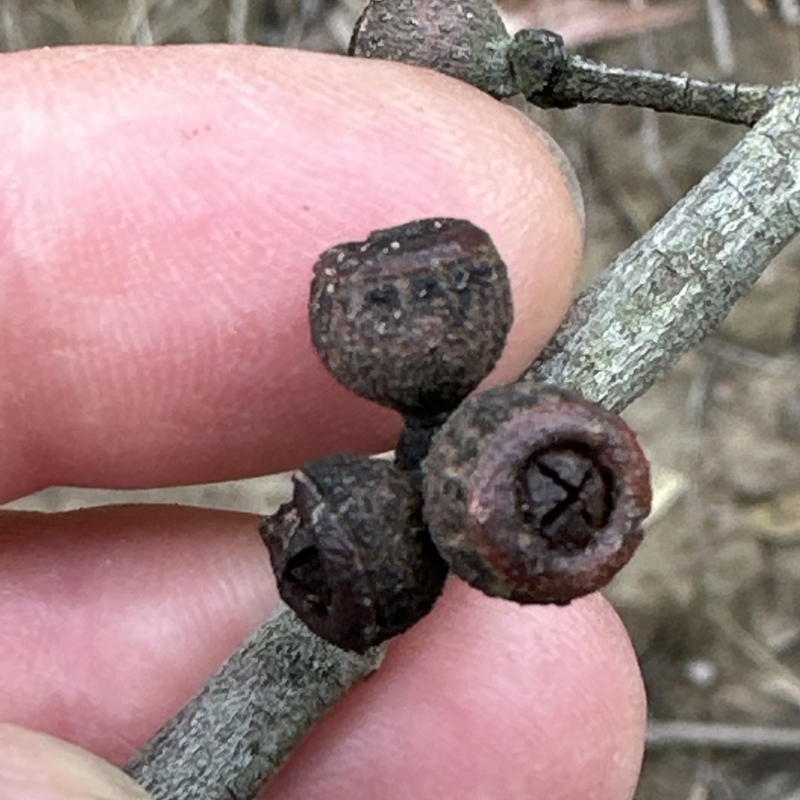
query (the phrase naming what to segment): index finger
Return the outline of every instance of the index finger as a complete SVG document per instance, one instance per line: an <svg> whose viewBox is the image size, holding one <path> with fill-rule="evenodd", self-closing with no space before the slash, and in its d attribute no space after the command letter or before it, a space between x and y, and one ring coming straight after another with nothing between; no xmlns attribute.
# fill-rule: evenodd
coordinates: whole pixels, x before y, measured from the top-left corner
<svg viewBox="0 0 800 800"><path fill-rule="evenodd" d="M0 135L0 353L0 500L48 485L149 486L217 480L276 471L339 449L376 451L393 445L400 424L395 415L354 397L327 375L308 342L306 303L312 265L319 253L337 242L363 238L369 231L426 216L461 216L488 230L510 268L517 318L495 380L513 377L549 337L569 302L582 234L567 183L542 140L523 116L449 79L403 66L268 49L205 46L175 49L74 48L3 55L0 85L4 122Z"/></svg>

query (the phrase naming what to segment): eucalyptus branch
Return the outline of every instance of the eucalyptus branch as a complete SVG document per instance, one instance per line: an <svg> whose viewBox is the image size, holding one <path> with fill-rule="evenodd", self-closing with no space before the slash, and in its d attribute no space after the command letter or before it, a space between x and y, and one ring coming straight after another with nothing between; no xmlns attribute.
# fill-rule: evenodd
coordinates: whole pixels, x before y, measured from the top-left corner
<svg viewBox="0 0 800 800"><path fill-rule="evenodd" d="M573 390L614 410L622 409L649 388L687 351L698 344L722 321L736 301L751 287L768 264L800 230L800 87L784 88L774 108L698 185L676 204L653 228L619 256L591 287L576 300L562 325L543 353L522 376L524 380L552 383Z"/></svg>
<svg viewBox="0 0 800 800"><path fill-rule="evenodd" d="M384 648L375 648L362 656L341 649L316 636L289 609L284 609L257 628L195 696L127 763L125 770L158 800L251 800L281 764L303 735L353 684L369 675L382 661Z"/></svg>
<svg viewBox="0 0 800 800"><path fill-rule="evenodd" d="M800 88L783 89L774 107L710 174L641 239L620 255L594 285L577 299L552 343L524 374L521 381L554 383L619 410L651 386L680 356L711 332L769 263L800 230ZM298 740L346 689L378 665L379 655L353 656L315 637L288 611L264 624L238 649L197 695L127 766L127 771L160 800L251 800Z"/></svg>
<svg viewBox="0 0 800 800"><path fill-rule="evenodd" d="M562 37L548 30L524 29L510 37L492 0L463 0L457 4L447 0L370 0L355 27L349 53L362 57L386 59L431 68L471 84L500 99L522 93L530 103L545 108L570 108L581 104L602 103L643 107L665 112L702 116L736 124L753 125L771 106L782 89L763 85L698 80L684 74L674 75L646 70L610 66L567 53Z"/></svg>

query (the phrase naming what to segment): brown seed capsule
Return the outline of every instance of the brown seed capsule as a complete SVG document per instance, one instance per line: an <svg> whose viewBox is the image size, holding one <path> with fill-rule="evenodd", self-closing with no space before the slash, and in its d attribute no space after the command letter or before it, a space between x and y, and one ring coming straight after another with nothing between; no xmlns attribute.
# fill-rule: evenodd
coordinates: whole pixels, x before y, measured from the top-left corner
<svg viewBox="0 0 800 800"><path fill-rule="evenodd" d="M506 51L511 39L496 9L490 0L371 0L356 23L349 49L349 55L404 62L433 69L471 84L497 97L511 96L519 91L513 87Z"/></svg>
<svg viewBox="0 0 800 800"><path fill-rule="evenodd" d="M420 494L409 476L391 463L352 455L338 455L310 464L294 477L294 498L261 523L261 535L267 545L282 598L315 633L340 647L359 652L401 633L426 614L442 590L448 568L432 543L422 520Z"/></svg>
<svg viewBox="0 0 800 800"><path fill-rule="evenodd" d="M424 466L424 514L434 542L455 573L489 595L505 597L521 603L564 603L603 587L630 558L642 538L641 524L649 512L651 499L648 464L633 434L621 418L601 407L554 388L515 384L494 388L466 401L448 420L436 436Z"/></svg>
<svg viewBox="0 0 800 800"><path fill-rule="evenodd" d="M442 218L421 220L371 234L366 241L342 244L324 252L315 265L309 307L312 341L326 366L340 382L359 395L413 416L428 417L454 409L490 371L501 354L513 316L507 269L488 235L468 221Z"/></svg>

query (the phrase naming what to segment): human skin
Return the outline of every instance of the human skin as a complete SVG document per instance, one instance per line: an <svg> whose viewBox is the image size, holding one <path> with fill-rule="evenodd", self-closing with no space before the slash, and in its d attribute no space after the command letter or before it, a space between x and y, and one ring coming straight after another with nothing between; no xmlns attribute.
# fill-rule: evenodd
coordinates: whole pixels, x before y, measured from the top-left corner
<svg viewBox="0 0 800 800"><path fill-rule="evenodd" d="M521 114L445 77L399 65L259 48L207 46L156 49L72 48L0 56L0 440L0 503L52 484L112 487L168 486L272 473L333 452L376 452L392 446L401 424L394 414L350 395L327 374L310 346L305 305L315 256L335 243L364 238L371 230L429 216L465 217L489 232L509 267L517 316L504 355L488 382L511 381L550 337L569 304L581 253L582 227L567 181L544 140ZM80 750L15 726L63 738L119 766L191 695L278 602L267 555L250 515L182 508L128 506L51 515L5 512L0 515L0 721L0 764L0 799L49 800L95 796L129 797L120 774ZM516 606L453 582L432 615L392 645L382 670L350 693L302 743L263 798L591 798L621 800L633 794L642 754L645 698L630 641L614 611L597 595L561 608Z"/></svg>

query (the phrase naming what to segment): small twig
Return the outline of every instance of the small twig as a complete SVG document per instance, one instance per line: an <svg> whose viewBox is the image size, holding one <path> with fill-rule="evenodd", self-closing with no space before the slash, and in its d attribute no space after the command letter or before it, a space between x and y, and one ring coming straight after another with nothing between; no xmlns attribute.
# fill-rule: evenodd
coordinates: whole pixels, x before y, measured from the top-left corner
<svg viewBox="0 0 800 800"><path fill-rule="evenodd" d="M446 0L371 0L357 22L350 48L351 55L392 60L432 68L458 78L500 98L522 93L528 101L543 108L569 108L582 104L601 103L648 108L658 111L707 117L726 122L752 126L772 105L781 89L763 85L707 81L648 70L615 67L566 53L563 37L548 30L524 29L510 37L491 0L465 0L457 4Z"/></svg>
<svg viewBox="0 0 800 800"><path fill-rule="evenodd" d="M142 46L153 45L155 41L150 19L150 9L146 0L128 0L129 9L124 28L120 37L123 42L129 42Z"/></svg>
<svg viewBox="0 0 800 800"><path fill-rule="evenodd" d="M779 90L765 85L709 81L648 70L611 66L566 53L561 37L548 31L528 29L518 32L510 43L508 54L515 86L533 104L546 108L569 108L579 104L596 103L644 107L658 111L707 117L726 122L751 126L770 108Z"/></svg>
<svg viewBox="0 0 800 800"><path fill-rule="evenodd" d="M285 609L255 630L194 698L157 733L126 765L125 770L158 800L251 800L307 731L354 683L363 679L379 666L385 650L377 647L362 656L337 648L313 634L290 610Z"/></svg>
<svg viewBox="0 0 800 800"><path fill-rule="evenodd" d="M733 50L731 29L727 11L724 4L724 0L705 0L706 13L711 39L712 47L717 67L723 74L728 75L732 73L735 67L735 58Z"/></svg>
<svg viewBox="0 0 800 800"><path fill-rule="evenodd" d="M681 721L674 722L651 720L648 724L646 740L647 747L651 749L671 747L708 747L722 749L790 750L800 750L800 728L789 728Z"/></svg>
<svg viewBox="0 0 800 800"><path fill-rule="evenodd" d="M229 6L227 27L228 41L231 43L245 43L247 40L247 24L250 8L249 0L230 0Z"/></svg>

